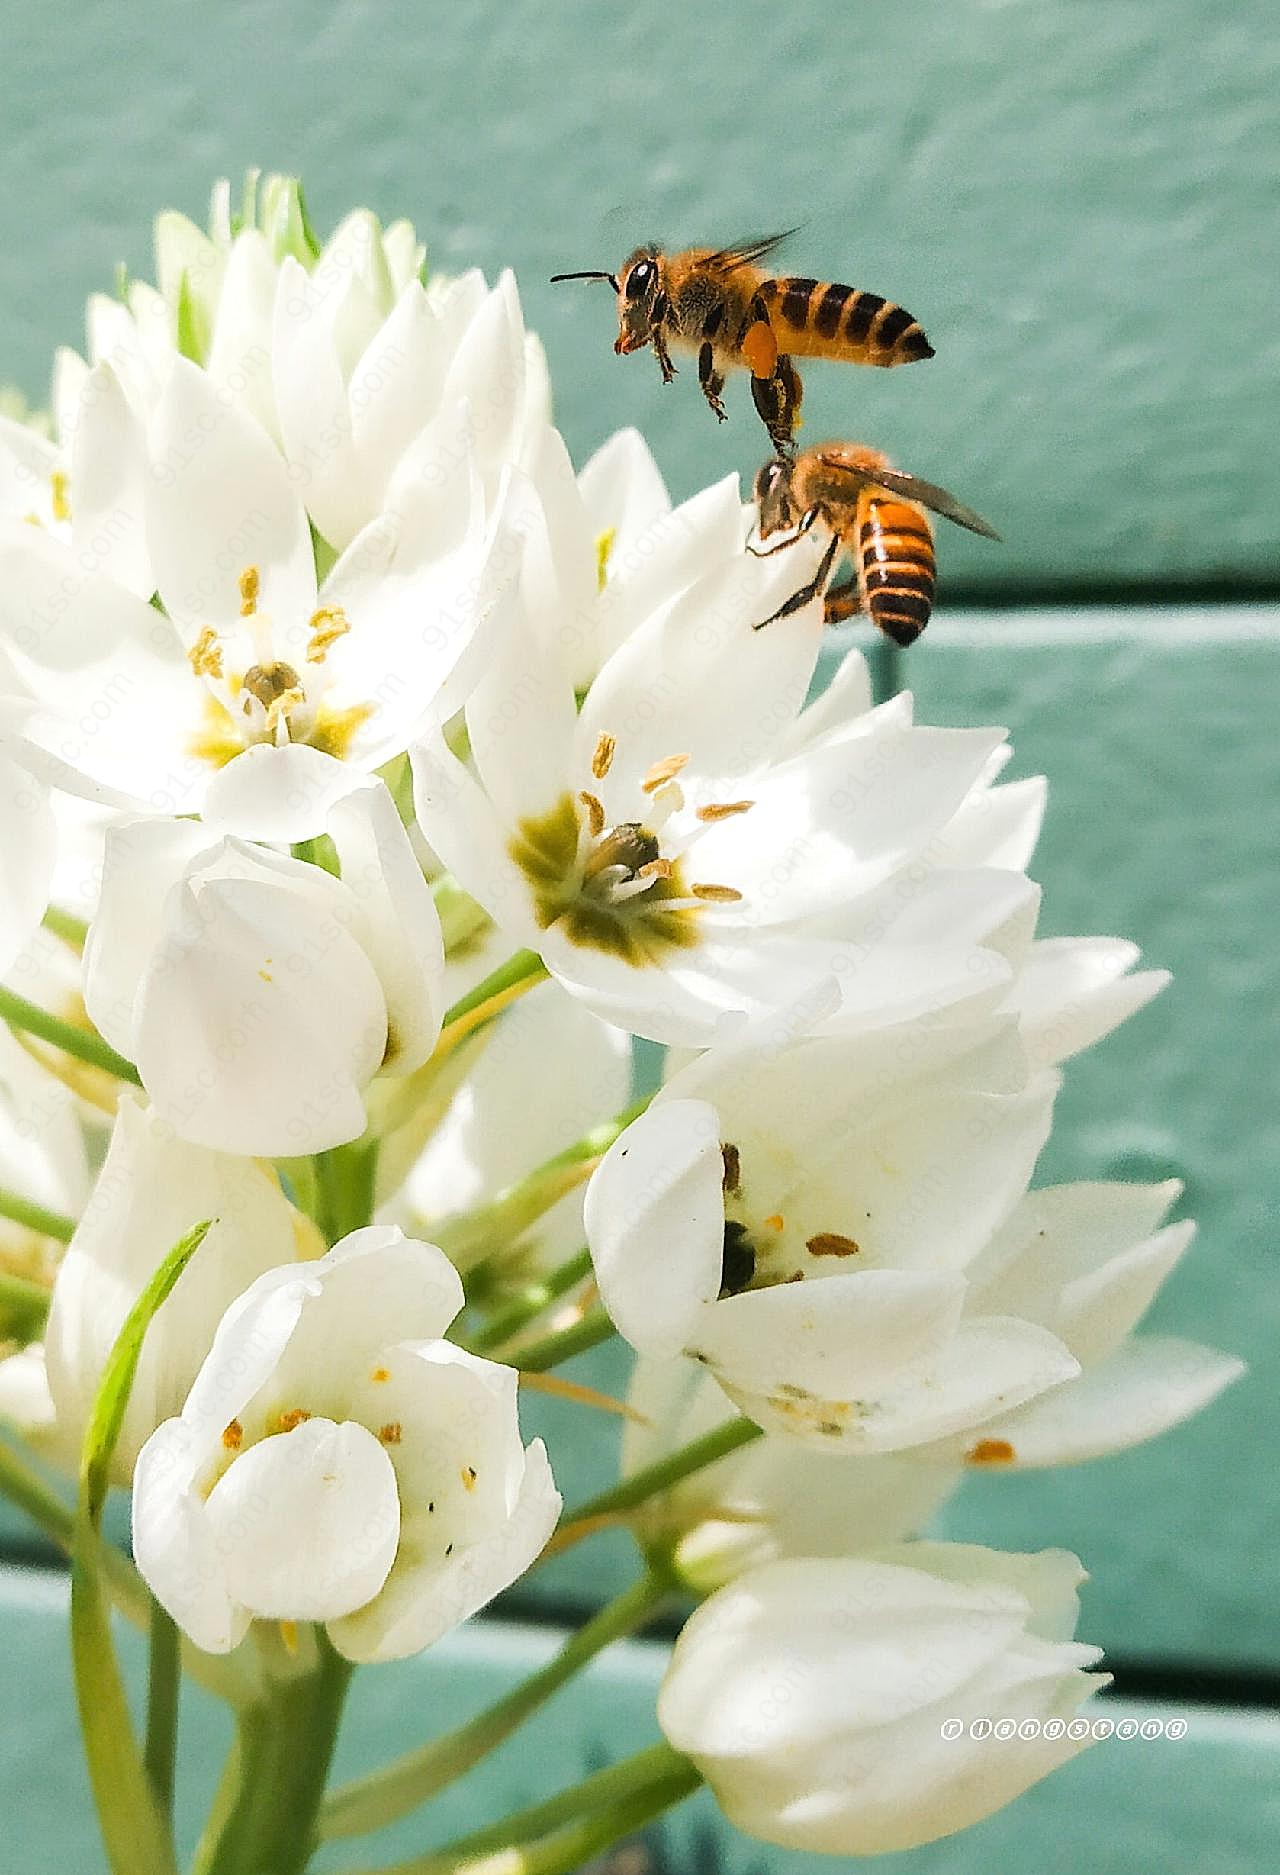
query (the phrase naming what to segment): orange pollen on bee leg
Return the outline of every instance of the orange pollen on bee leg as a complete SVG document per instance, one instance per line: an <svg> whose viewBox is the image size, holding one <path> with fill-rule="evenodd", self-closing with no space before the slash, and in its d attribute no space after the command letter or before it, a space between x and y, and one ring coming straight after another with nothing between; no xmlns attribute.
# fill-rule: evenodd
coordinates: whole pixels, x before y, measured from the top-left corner
<svg viewBox="0 0 1280 1875"><path fill-rule="evenodd" d="M653 794L682 771L691 758L690 754L682 753L665 758L653 764L646 773L641 783L642 792Z"/></svg>
<svg viewBox="0 0 1280 1875"><path fill-rule="evenodd" d="M461 1469L460 1476L465 1489L469 1492L474 1491L477 1482L478 1474L474 1467L468 1466Z"/></svg>
<svg viewBox="0 0 1280 1875"><path fill-rule="evenodd" d="M814 1257L830 1256L845 1257L860 1253L860 1245L851 1238L835 1232L821 1232L807 1239L806 1247Z"/></svg>
<svg viewBox="0 0 1280 1875"><path fill-rule="evenodd" d="M975 1465L995 1465L1011 1463L1016 1457L1015 1447L1004 1439L986 1438L979 1441L965 1453L965 1462Z"/></svg>
<svg viewBox="0 0 1280 1875"><path fill-rule="evenodd" d="M616 739L611 735L601 731L596 743L591 762L592 773L596 779L603 779L608 773L612 764L616 748Z"/></svg>
<svg viewBox="0 0 1280 1875"><path fill-rule="evenodd" d="M400 1444L402 1436L402 1427L401 1422L388 1422L379 1428L378 1439L385 1445Z"/></svg>
<svg viewBox="0 0 1280 1875"><path fill-rule="evenodd" d="M195 643L187 653L188 661L194 674L198 676L206 675L218 679L223 677L223 660L218 635L212 626L206 625L201 630Z"/></svg>
<svg viewBox="0 0 1280 1875"><path fill-rule="evenodd" d="M713 823L748 811L756 804L751 799L727 803L710 803L696 809L696 816L700 821Z"/></svg>
<svg viewBox="0 0 1280 1875"><path fill-rule="evenodd" d="M260 574L257 566L249 566L239 574L238 584L241 600L240 613L242 617L252 616L256 611L260 588Z"/></svg>
<svg viewBox="0 0 1280 1875"><path fill-rule="evenodd" d="M732 903L741 901L744 895L735 888L723 885L702 883L693 883L689 888L691 895L704 901L716 903Z"/></svg>
<svg viewBox="0 0 1280 1875"><path fill-rule="evenodd" d="M771 326L766 320L757 320L744 335L741 346L742 357L756 379L772 379L778 363L778 342Z"/></svg>
<svg viewBox="0 0 1280 1875"><path fill-rule="evenodd" d="M606 822L605 810L602 804L594 794L584 791L578 795L587 812L588 831L594 839L604 830Z"/></svg>
<svg viewBox="0 0 1280 1875"><path fill-rule="evenodd" d="M223 1430L221 1437L223 1446L228 1450L235 1451L239 1449L243 1441L243 1427L237 1419L233 1419Z"/></svg>
<svg viewBox="0 0 1280 1875"><path fill-rule="evenodd" d="M299 1425L310 1419L311 1415L307 1410L299 1408L284 1410L278 1415L277 1427L280 1432L287 1433L292 1431Z"/></svg>

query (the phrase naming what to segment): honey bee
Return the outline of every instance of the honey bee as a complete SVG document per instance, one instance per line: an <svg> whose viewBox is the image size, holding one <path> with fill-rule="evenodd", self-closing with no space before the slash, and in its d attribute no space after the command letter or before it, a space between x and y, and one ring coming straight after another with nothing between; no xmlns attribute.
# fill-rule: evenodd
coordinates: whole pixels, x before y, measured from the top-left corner
<svg viewBox="0 0 1280 1875"><path fill-rule="evenodd" d="M832 282L768 275L757 264L787 236L779 234L721 249L693 248L671 256L650 245L636 249L618 275L597 271L555 275L552 280L606 279L618 296L619 331L614 350L623 355L653 345L665 383L675 375L669 348L697 351L701 391L721 422L727 416L721 401L727 370L742 366L750 371L754 403L777 450L789 451L798 422L803 389L791 357L810 356L885 367L924 360L935 355L918 322L907 311L877 295Z"/></svg>
<svg viewBox="0 0 1280 1875"><path fill-rule="evenodd" d="M876 626L901 647L912 644L925 628L931 615L935 576L933 535L925 510L929 509L974 532L996 541L1001 538L990 524L939 486L892 468L882 453L856 443L825 443L791 458L773 458L758 471L754 491L761 540L789 529L787 538L768 548L749 547L758 557L767 557L792 545L818 523L830 533L830 540L815 574L756 629L799 610L820 592L824 594L824 621L830 625L864 610ZM855 573L838 585L830 582L841 554L851 562Z"/></svg>

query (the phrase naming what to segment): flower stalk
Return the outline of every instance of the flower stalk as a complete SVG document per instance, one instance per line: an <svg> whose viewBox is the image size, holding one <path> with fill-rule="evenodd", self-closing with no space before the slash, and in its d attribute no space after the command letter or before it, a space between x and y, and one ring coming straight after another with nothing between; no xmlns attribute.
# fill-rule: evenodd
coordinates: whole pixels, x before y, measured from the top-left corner
<svg viewBox="0 0 1280 1875"><path fill-rule="evenodd" d="M12 1027L50 1043L85 1064L102 1069L116 1078L140 1087L142 1083L137 1068L93 1031L66 1022L7 988L0 985L0 1017Z"/></svg>

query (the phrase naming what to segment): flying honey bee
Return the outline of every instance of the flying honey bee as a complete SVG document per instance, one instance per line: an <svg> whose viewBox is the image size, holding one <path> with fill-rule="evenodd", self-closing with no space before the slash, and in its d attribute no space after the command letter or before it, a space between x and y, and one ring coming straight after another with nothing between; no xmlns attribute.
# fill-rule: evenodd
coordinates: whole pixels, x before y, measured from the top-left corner
<svg viewBox="0 0 1280 1875"><path fill-rule="evenodd" d="M825 443L794 458L773 458L758 471L754 489L761 540L788 530L788 537L771 547L749 549L763 558L792 545L818 523L831 537L815 575L755 629L798 611L821 591L824 597L824 621L831 625L864 610L875 625L900 646L910 645L922 633L931 615L935 578L933 535L925 510L929 509L974 532L994 540L1001 538L988 522L937 485L892 468L881 452L852 443ZM854 574L838 585L831 582L840 555L852 563Z"/></svg>
<svg viewBox="0 0 1280 1875"><path fill-rule="evenodd" d="M653 345L665 383L675 375L669 348L696 351L702 392L720 421L726 416L721 399L727 371L742 366L750 371L754 403L777 450L789 451L798 422L803 388L792 355L888 367L933 357L933 350L914 316L880 296L837 283L768 275L757 264L787 236L781 233L723 249L695 248L668 256L652 245L636 249L618 275L597 271L555 275L552 280L597 279L607 280L618 296L619 331L614 350L621 355Z"/></svg>

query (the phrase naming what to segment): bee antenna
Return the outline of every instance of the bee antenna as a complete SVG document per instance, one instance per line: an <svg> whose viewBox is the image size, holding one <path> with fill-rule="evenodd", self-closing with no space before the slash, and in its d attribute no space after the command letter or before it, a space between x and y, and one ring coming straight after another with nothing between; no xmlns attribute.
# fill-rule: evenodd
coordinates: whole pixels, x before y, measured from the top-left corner
<svg viewBox="0 0 1280 1875"><path fill-rule="evenodd" d="M619 284L616 276L611 273L600 271L587 271L583 272L562 273L551 277L551 283L558 283L563 281L584 279L589 280L604 280L608 282L615 292L619 291Z"/></svg>

